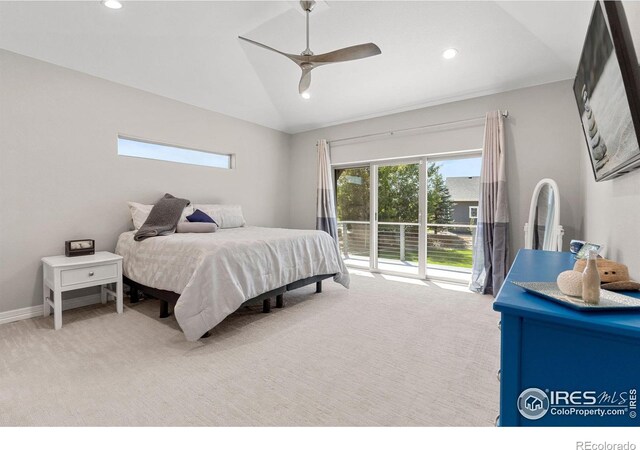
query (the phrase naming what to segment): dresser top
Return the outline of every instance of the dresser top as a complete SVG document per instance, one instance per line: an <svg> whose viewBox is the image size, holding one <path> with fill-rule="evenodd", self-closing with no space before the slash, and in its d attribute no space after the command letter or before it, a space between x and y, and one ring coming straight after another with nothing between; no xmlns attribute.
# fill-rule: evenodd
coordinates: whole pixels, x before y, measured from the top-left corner
<svg viewBox="0 0 640 450"><path fill-rule="evenodd" d="M71 257L67 257L64 255L45 257L41 258L43 263L51 267L68 267L82 265L100 264L115 261L122 260L122 256L110 252L100 251L92 255L88 255Z"/></svg>
<svg viewBox="0 0 640 450"><path fill-rule="evenodd" d="M554 252L538 250L520 249L506 279L493 305L494 310L501 312L519 316L539 319L564 325L571 325L577 327L640 338L640 311L580 311L569 308L527 292L522 288L511 283L511 281L525 281L554 282L560 272L572 269L575 262L573 254L566 252ZM640 292L624 292L624 294L640 298Z"/></svg>

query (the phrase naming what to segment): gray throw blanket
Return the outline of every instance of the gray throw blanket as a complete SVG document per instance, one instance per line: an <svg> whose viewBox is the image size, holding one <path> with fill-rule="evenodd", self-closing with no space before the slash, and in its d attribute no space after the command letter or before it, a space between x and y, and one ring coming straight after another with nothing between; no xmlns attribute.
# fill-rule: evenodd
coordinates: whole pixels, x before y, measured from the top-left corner
<svg viewBox="0 0 640 450"><path fill-rule="evenodd" d="M134 241L141 241L151 237L167 235L174 233L183 211L185 207L189 205L190 201L186 199L177 198L169 194L165 194L153 207L147 219L134 236Z"/></svg>

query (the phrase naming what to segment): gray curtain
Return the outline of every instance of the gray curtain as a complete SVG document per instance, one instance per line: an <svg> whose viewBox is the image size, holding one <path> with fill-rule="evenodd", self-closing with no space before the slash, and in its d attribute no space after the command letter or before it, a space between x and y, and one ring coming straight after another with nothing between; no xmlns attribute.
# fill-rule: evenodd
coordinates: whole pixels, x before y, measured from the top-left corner
<svg viewBox="0 0 640 450"><path fill-rule="evenodd" d="M503 116L500 111L495 111L486 114L484 141L480 185L480 194L476 235L473 250L473 266L470 290L478 293L496 295L503 283L508 270L509 215L507 194Z"/></svg>
<svg viewBox="0 0 640 450"><path fill-rule="evenodd" d="M331 235L337 241L337 227L334 188L330 158L330 150L328 142L324 139L317 142L317 166L318 170L317 185L317 202L316 229L325 231Z"/></svg>

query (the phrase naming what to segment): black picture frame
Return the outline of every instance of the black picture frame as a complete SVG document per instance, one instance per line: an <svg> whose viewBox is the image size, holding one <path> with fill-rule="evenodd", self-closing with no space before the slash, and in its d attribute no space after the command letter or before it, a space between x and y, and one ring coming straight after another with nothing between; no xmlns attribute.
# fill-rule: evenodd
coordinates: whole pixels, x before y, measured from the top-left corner
<svg viewBox="0 0 640 450"><path fill-rule="evenodd" d="M623 0L616 2L618 6L622 8L627 25L625 28L630 31L630 40L635 50L636 61L640 61L640 2L637 0ZM640 66L636 66L636 76L640 78Z"/></svg>
<svg viewBox="0 0 640 450"><path fill-rule="evenodd" d="M71 240L65 241L65 256L69 257L91 255L95 254L95 240L91 239L78 239L76 240Z"/></svg>
<svg viewBox="0 0 640 450"><path fill-rule="evenodd" d="M613 179L640 167L640 71L632 37L626 17L623 3L617 1L597 0L594 5L573 88L584 133L594 176L596 181L603 181Z"/></svg>

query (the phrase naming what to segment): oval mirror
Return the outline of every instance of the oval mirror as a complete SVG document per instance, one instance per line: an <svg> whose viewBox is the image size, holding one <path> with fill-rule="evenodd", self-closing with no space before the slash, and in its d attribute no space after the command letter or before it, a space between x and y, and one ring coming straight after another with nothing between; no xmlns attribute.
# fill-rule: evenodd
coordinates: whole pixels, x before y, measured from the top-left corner
<svg viewBox="0 0 640 450"><path fill-rule="evenodd" d="M530 206L528 222L525 225L525 248L555 251L562 251L562 239L564 232L563 227L559 224L560 220L560 201L559 190L556 182L551 179L543 179L536 186L533 193Z"/></svg>

